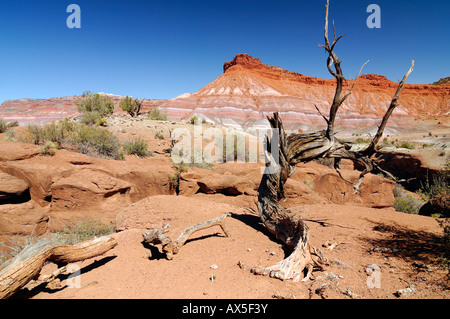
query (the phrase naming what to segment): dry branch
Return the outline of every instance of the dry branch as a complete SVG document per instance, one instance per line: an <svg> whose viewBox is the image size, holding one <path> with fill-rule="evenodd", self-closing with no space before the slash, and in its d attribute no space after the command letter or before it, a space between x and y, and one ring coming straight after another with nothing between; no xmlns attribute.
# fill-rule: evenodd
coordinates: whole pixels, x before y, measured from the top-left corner
<svg viewBox="0 0 450 319"><path fill-rule="evenodd" d="M162 231L153 226L153 230L142 233L144 241L150 244L162 244L162 249L166 256L169 260L173 259L173 255L178 253L181 248L193 233L203 229L209 228L216 225L220 226L227 238L231 236L225 225L225 218L231 215L229 213L225 213L225 214L217 218L209 220L205 222L199 223L187 228L183 231L174 243L171 238L164 235L164 233L168 232L170 225L168 224L163 226Z"/></svg>
<svg viewBox="0 0 450 319"><path fill-rule="evenodd" d="M334 159L334 166L340 177L353 185L355 192L359 191L364 177L367 173L377 170L387 174L370 158L376 151L376 146L383 133L384 128L392 112L397 105L401 91L414 66L413 60L409 70L400 83L375 137L367 148L361 151L351 151L351 143L344 143L335 138L334 123L338 109L353 90L362 68L349 90L343 95L343 85L345 80L338 57L333 50L336 44L343 36L337 37L333 22L334 39L331 45L328 36L328 18L329 0L327 0L325 16L325 28L324 33L325 45L320 45L328 52L327 67L329 71L336 79L336 88L334 97L331 105L329 118L327 118L316 108L327 124L327 130L305 134L293 133L287 137L281 120L277 112L268 118L273 134L279 139L267 137L265 150L266 160L266 168L258 189L258 210L261 220L266 228L280 240L284 242L292 251L291 255L273 266L265 268L259 266L252 269L252 273L283 279L299 281L302 273L307 272L303 280L308 279L315 265L322 268L327 264L327 259L322 255L321 251L310 246L309 241L309 229L302 219L293 216L290 211L282 207L279 202L284 196L284 186L289 176L294 172L296 163L312 161L313 159L326 157ZM344 158L364 165L364 170L355 183L344 179L340 171L339 162ZM278 154L271 154L273 149L271 143L275 143L278 139Z"/></svg>
<svg viewBox="0 0 450 319"><path fill-rule="evenodd" d="M14 258L4 263L0 269L0 299L9 298L24 286L31 280L38 277L41 270L47 261L54 262L60 264L76 262L98 256L103 254L117 245L116 240L109 236L104 236L73 245L56 245L50 240L44 239L28 246Z"/></svg>

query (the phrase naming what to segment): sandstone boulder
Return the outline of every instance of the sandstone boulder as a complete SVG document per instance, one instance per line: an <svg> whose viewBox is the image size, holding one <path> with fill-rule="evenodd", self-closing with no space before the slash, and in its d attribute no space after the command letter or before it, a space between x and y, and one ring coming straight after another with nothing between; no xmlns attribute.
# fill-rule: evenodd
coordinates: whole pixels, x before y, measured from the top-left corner
<svg viewBox="0 0 450 319"><path fill-rule="evenodd" d="M29 187L26 182L16 177L0 171L0 204L6 202L6 200L17 199L27 191Z"/></svg>
<svg viewBox="0 0 450 319"><path fill-rule="evenodd" d="M253 181L248 178L234 175L228 172L224 172L224 174L220 174L210 170L196 168L192 168L187 172L181 174L180 185L180 194L188 196L200 192L207 194L216 194L218 193L231 196L248 195L256 196L256 190L257 186Z"/></svg>
<svg viewBox="0 0 450 319"><path fill-rule="evenodd" d="M94 218L106 223L113 222L118 212L131 204L130 194L129 194L131 186L128 182L115 178L103 172L90 169L83 169L75 172L69 176L65 177L56 177L53 181L51 188L52 200L51 204L49 228L52 232L62 228L68 224L84 218Z"/></svg>
<svg viewBox="0 0 450 319"><path fill-rule="evenodd" d="M43 234L47 229L47 223L49 219L48 212L49 211L48 206L44 208L32 201L27 201L29 202L18 204L8 204L0 205L0 235L5 236L21 235L30 236L30 235L37 236Z"/></svg>

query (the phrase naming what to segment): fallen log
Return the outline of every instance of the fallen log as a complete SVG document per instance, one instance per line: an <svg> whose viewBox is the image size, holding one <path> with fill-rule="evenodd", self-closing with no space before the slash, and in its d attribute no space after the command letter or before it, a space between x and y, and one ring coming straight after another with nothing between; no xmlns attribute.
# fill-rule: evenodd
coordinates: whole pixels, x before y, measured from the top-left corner
<svg viewBox="0 0 450 319"><path fill-rule="evenodd" d="M166 256L169 260L173 259L173 255L178 253L180 249L194 232L211 227L216 225L220 226L227 237L231 236L225 225L225 218L231 215L227 213L219 217L209 220L205 222L199 223L187 228L183 231L174 243L171 238L164 235L164 233L168 232L170 225L164 225L161 231L155 227L153 227L153 230L142 233L144 241L150 244L162 244L162 249Z"/></svg>
<svg viewBox="0 0 450 319"><path fill-rule="evenodd" d="M38 277L40 272L47 261L54 262L60 265L80 261L101 255L108 251L117 245L116 240L109 236L104 236L73 245L58 245L47 239L43 239L26 247L15 257L0 266L0 299L9 298L26 285L29 281Z"/></svg>

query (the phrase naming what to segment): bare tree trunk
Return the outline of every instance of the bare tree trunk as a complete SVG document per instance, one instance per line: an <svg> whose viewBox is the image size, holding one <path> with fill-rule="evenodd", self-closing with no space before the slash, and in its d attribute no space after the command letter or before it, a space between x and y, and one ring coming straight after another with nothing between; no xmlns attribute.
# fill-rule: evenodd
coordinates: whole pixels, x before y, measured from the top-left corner
<svg viewBox="0 0 450 319"><path fill-rule="evenodd" d="M301 134L305 143L301 143L301 138L287 139L279 116L276 112L273 117L268 119L276 135L278 131L278 153L279 165L274 158L274 154L270 154L271 145L274 141L267 137L266 142L266 168L258 190L258 210L262 221L266 228L293 251L290 256L273 266L266 268L257 266L250 270L255 274L265 275L284 280L289 279L298 282L306 269L306 273L302 281L308 280L314 265L323 268L327 261L318 250L310 247L309 240L309 229L303 220L294 217L290 212L279 204L279 200L284 198L284 185L288 178L294 171L295 167L289 163L292 158L297 158L300 153L306 158L314 158L327 150L327 144L324 139L316 134ZM306 143L311 143L318 147L308 148L304 147Z"/></svg>
<svg viewBox="0 0 450 319"><path fill-rule="evenodd" d="M76 262L98 256L103 254L117 245L117 241L109 236L104 236L73 245L56 245L47 239L41 240L34 244L28 246L14 258L4 263L0 269L0 299L11 297L31 280L38 277L40 272L46 261L54 262L59 264Z"/></svg>
<svg viewBox="0 0 450 319"><path fill-rule="evenodd" d="M397 105L400 94L406 80L413 70L414 61L400 83L390 105L383 118L376 135L366 149L359 151L351 151L351 143L343 143L334 136L334 124L337 112L339 108L351 93L359 76L355 79L350 89L343 94L343 88L345 80L339 60L333 49L342 36L337 37L333 22L334 39L331 45L328 36L328 18L329 0L327 0L325 16L325 45L320 45L328 52L327 65L328 70L336 79L336 91L330 109L329 119L322 115L327 124L327 130L306 134L300 134L296 133L286 136L280 117L277 112L268 119L272 128L272 137L266 137L266 169L261 181L258 191L258 210L262 221L266 228L289 247L292 251L291 255L273 266L266 268L257 266L252 269L252 273L283 279L300 280L302 273L306 272L302 281L307 280L311 274L314 266L322 268L328 264L327 259L322 255L321 251L310 246L309 241L309 231L307 225L300 219L293 216L290 211L282 207L279 202L284 196L284 186L287 179L294 171L297 163L310 161L316 158L328 157L334 159L334 166L340 177L345 180L341 174L339 166L340 160L344 158L363 164L365 168L357 182L346 181L353 184L355 192L359 191L365 174L375 170L387 175L394 179L392 175L384 171L370 158L375 154L377 145L382 135L388 119ZM272 143L276 143L278 153L272 154Z"/></svg>

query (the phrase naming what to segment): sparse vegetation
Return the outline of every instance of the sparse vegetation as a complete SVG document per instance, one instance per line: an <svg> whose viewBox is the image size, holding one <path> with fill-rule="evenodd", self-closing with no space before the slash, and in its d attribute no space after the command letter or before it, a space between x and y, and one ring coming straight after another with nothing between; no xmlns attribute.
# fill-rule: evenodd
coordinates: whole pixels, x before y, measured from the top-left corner
<svg viewBox="0 0 450 319"><path fill-rule="evenodd" d="M133 154L142 157L154 156L153 152L152 151L148 149L148 144L143 139L139 138L137 140L133 141L127 141L123 143L123 147L126 154Z"/></svg>
<svg viewBox="0 0 450 319"><path fill-rule="evenodd" d="M402 148L411 149L409 150L414 149L415 149L415 146L409 142L405 141L401 143L399 147Z"/></svg>
<svg viewBox="0 0 450 319"><path fill-rule="evenodd" d="M82 94L82 98L78 99L76 103L79 112L82 114L80 120L83 123L87 125L92 125L98 123L100 119L106 116L113 114L114 108L114 103L108 97L98 94L94 94L88 91L86 91Z"/></svg>
<svg viewBox="0 0 450 319"><path fill-rule="evenodd" d="M359 138L355 139L354 143L359 144L366 144L370 143L370 139L366 139L361 137L357 137Z"/></svg>
<svg viewBox="0 0 450 319"><path fill-rule="evenodd" d="M55 155L55 149L58 149L58 144L55 143L50 141L48 141L38 148L38 153L42 155L51 155L51 156Z"/></svg>
<svg viewBox="0 0 450 319"><path fill-rule="evenodd" d="M188 171L189 167L186 163L182 162L180 163L175 165L176 168L173 174L169 174L169 179L170 189L173 190L178 194L179 190L179 184L181 173Z"/></svg>
<svg viewBox="0 0 450 319"><path fill-rule="evenodd" d="M393 206L396 211L412 214L418 214L420 209L424 204L424 202L416 198L410 194L407 194L403 188L398 184L397 184L393 192L395 199L394 206Z"/></svg>
<svg viewBox="0 0 450 319"><path fill-rule="evenodd" d="M137 117L140 113L140 111L142 107L142 100L134 99L131 97L127 96L121 100L119 104L119 106L131 116L133 117Z"/></svg>
<svg viewBox="0 0 450 319"><path fill-rule="evenodd" d="M437 195L444 193L450 192L450 161L448 161L446 167L435 174L426 177L426 179L419 192L423 199L427 201Z"/></svg>
<svg viewBox="0 0 450 319"><path fill-rule="evenodd" d="M152 120L156 120L167 121L168 117L166 113L162 111L158 108L154 108L148 112L147 117L148 117Z"/></svg>
<svg viewBox="0 0 450 319"><path fill-rule="evenodd" d="M114 134L107 130L98 127L81 124L78 128L75 136L71 139L70 143L77 148L79 152L90 156L99 157L104 157L112 159L121 160L125 156L120 152L121 146L119 140Z"/></svg>
<svg viewBox="0 0 450 319"><path fill-rule="evenodd" d="M17 135L15 131L13 130L7 130L5 133L4 140L7 141L15 142L17 141L16 136Z"/></svg>
<svg viewBox="0 0 450 319"><path fill-rule="evenodd" d="M7 125L5 121L1 118L0 119L0 133L4 133L7 129Z"/></svg>
<svg viewBox="0 0 450 319"><path fill-rule="evenodd" d="M161 130L157 130L155 133L155 138L162 140L164 139L164 136Z"/></svg>
<svg viewBox="0 0 450 319"><path fill-rule="evenodd" d="M4 241L0 242L0 246L2 246L8 249L8 252L0 251L0 265L10 258L13 258L21 252L24 248L30 244L34 243L36 240L36 236L34 236L34 230L33 233L27 236L23 236L11 237L9 238L7 243L3 242Z"/></svg>
<svg viewBox="0 0 450 319"><path fill-rule="evenodd" d="M52 241L56 244L60 244L73 245L93 238L107 235L111 234L115 232L115 227L111 224L106 224L97 219L91 218L87 218L89 219L84 219L75 224L70 225L66 227L61 231L52 234Z"/></svg>
<svg viewBox="0 0 450 319"><path fill-rule="evenodd" d="M196 116L192 116L189 121L190 124L198 124L200 122L198 117Z"/></svg>

